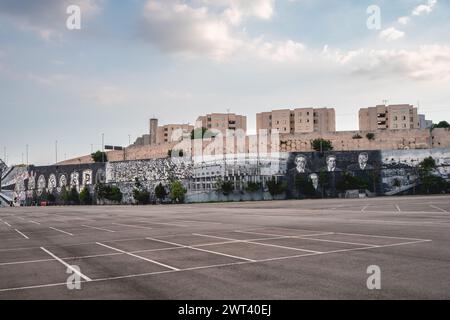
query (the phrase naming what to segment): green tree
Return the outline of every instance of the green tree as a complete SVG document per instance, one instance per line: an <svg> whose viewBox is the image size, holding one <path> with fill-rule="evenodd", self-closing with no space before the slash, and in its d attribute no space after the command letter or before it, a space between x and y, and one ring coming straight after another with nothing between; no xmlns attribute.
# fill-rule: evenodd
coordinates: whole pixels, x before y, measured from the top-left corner
<svg viewBox="0 0 450 320"><path fill-rule="evenodd" d="M173 202L178 203L183 203L187 192L183 185L180 181L172 181L169 188L170 190L170 197Z"/></svg>
<svg viewBox="0 0 450 320"><path fill-rule="evenodd" d="M446 121L442 121L437 124L433 125L432 129L433 127L433 129L442 128L450 128L450 123L449 123Z"/></svg>
<svg viewBox="0 0 450 320"><path fill-rule="evenodd" d="M60 196L65 206L66 205L70 203L70 193L67 189L66 187L63 187L61 192L61 196Z"/></svg>
<svg viewBox="0 0 450 320"><path fill-rule="evenodd" d="M261 191L262 187L262 184L259 182L248 182L246 187L246 191L250 193L252 193L256 192Z"/></svg>
<svg viewBox="0 0 450 320"><path fill-rule="evenodd" d="M166 198L167 194L166 188L161 184L163 183L159 183L156 187L155 190L155 194L156 198L160 200L161 202Z"/></svg>
<svg viewBox="0 0 450 320"><path fill-rule="evenodd" d="M371 141L375 139L375 135L374 133L370 133L370 132L366 134L366 138Z"/></svg>
<svg viewBox="0 0 450 320"><path fill-rule="evenodd" d="M149 203L150 199L150 193L147 191L137 177L136 179L135 177L135 186L133 190L133 197L135 201L139 204L144 205Z"/></svg>
<svg viewBox="0 0 450 320"><path fill-rule="evenodd" d="M319 184L321 187L322 194L322 198L326 197L325 196L325 190L330 187L328 186L330 185L329 180L328 172L326 172L323 168L319 173Z"/></svg>
<svg viewBox="0 0 450 320"><path fill-rule="evenodd" d="M76 188L74 187L70 190L69 197L69 203L73 205L75 205L79 204L79 194Z"/></svg>
<svg viewBox="0 0 450 320"><path fill-rule="evenodd" d="M96 185L96 193L97 199L102 200L107 200L119 203L122 201L123 195L121 191L118 187L114 186L111 186L100 183Z"/></svg>
<svg viewBox="0 0 450 320"><path fill-rule="evenodd" d="M276 177L272 176L271 180L267 181L267 187L272 197L279 195L285 192L286 190L286 184L281 181L277 181Z"/></svg>
<svg viewBox="0 0 450 320"><path fill-rule="evenodd" d="M234 191L234 183L231 181L224 181L220 179L219 179L216 184L217 188L217 191L221 192L226 196L230 194Z"/></svg>
<svg viewBox="0 0 450 320"><path fill-rule="evenodd" d="M80 193L79 194L79 200L82 205L92 205L92 199L90 191L88 187L84 187Z"/></svg>
<svg viewBox="0 0 450 320"><path fill-rule="evenodd" d="M301 174L296 176L295 181L295 187L298 192L302 195L306 197L313 197L316 195L316 191L314 188L312 181L304 175Z"/></svg>
<svg viewBox="0 0 450 320"><path fill-rule="evenodd" d="M318 139L313 140L311 144L312 144L312 147L315 151L320 152L332 151L333 149L332 143L330 140L326 140L322 138L318 138Z"/></svg>
<svg viewBox="0 0 450 320"><path fill-rule="evenodd" d="M99 151L95 151L97 152L91 154L91 157L94 162L99 163L106 162L108 161L107 154L106 152Z"/></svg>
<svg viewBox="0 0 450 320"><path fill-rule="evenodd" d="M217 134L214 133L206 128L202 127L203 128L197 128L191 131L191 140L198 139L203 139L214 138Z"/></svg>
<svg viewBox="0 0 450 320"><path fill-rule="evenodd" d="M347 190L353 190L368 189L369 187L369 183L367 180L357 176L353 176L352 174L348 172L344 172L341 179L337 185L337 189L343 192Z"/></svg>

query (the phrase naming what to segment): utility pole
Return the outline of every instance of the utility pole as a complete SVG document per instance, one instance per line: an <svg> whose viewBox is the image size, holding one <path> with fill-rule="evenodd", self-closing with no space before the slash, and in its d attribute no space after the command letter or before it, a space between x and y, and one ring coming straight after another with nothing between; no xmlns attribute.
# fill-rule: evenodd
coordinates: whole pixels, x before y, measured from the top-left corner
<svg viewBox="0 0 450 320"><path fill-rule="evenodd" d="M102 163L106 162L105 161L104 156L104 133L102 133Z"/></svg>
<svg viewBox="0 0 450 320"><path fill-rule="evenodd" d="M29 163L29 146L30 145L26 144L26 164L28 167Z"/></svg>
<svg viewBox="0 0 450 320"><path fill-rule="evenodd" d="M58 142L56 139L55 144L55 164L58 163Z"/></svg>

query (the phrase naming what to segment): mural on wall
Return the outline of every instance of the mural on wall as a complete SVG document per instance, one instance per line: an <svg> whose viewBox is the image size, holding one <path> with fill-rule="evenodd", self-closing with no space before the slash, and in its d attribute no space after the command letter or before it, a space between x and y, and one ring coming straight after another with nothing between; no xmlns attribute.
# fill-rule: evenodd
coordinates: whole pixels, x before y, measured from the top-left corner
<svg viewBox="0 0 450 320"><path fill-rule="evenodd" d="M82 174L82 186L84 187L92 185L92 170L88 169L89 170L84 170Z"/></svg>
<svg viewBox="0 0 450 320"><path fill-rule="evenodd" d="M277 164L277 170L265 171L260 161L253 163L244 161L238 165L201 164L193 165L191 161L180 159L162 159L131 161L80 165L31 167L19 166L4 169L2 177L0 198L3 203L14 201L18 203L27 201L44 192L59 193L67 186L74 187L79 191L81 187L104 183L117 185L124 194L124 202L131 202L136 177L152 194L157 184L168 185L171 179L182 181L191 194L216 192L214 181L219 177L225 176L236 184L238 190L244 190L247 182L264 182L275 175L288 184L286 197L299 197L299 186L309 185L307 192L311 195L337 197L340 184L344 178L352 177L373 180L373 189L380 194L391 195L415 192L420 182L418 166L425 158L432 156L438 166L432 173L450 182L450 149L435 149L431 150L407 150L332 152L319 153L315 152L292 153L280 155L280 160Z"/></svg>
<svg viewBox="0 0 450 320"><path fill-rule="evenodd" d="M285 178L288 185L287 192L287 196L295 198L304 193L307 192L310 197L314 195L310 193L322 194L323 193L328 196L337 196L337 188L344 174L348 173L352 175L369 181L374 168L381 168L381 156L379 151L367 151L337 152L331 151L322 153L315 152L291 153L287 160L287 173ZM306 182L310 182L315 192L311 190L304 190Z"/></svg>
<svg viewBox="0 0 450 320"><path fill-rule="evenodd" d="M382 163L382 169L380 173L380 177L383 191L387 195L393 195L408 192L415 189L419 184L419 176L418 165L426 158L431 157L435 160L437 167L434 173L435 176L439 176L445 180L450 181L450 149L444 149L410 150L389 150L381 151Z"/></svg>

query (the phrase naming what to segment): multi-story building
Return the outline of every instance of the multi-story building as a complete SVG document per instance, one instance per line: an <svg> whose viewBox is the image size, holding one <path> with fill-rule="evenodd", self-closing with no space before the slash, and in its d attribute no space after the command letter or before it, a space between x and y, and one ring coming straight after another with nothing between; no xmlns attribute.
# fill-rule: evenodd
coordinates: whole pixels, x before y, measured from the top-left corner
<svg viewBox="0 0 450 320"><path fill-rule="evenodd" d="M420 129L420 123L417 110L414 106L407 104L401 104L399 105L377 105L376 107L362 108L359 112L359 127L361 131L380 130L386 129L393 130Z"/></svg>
<svg viewBox="0 0 450 320"><path fill-rule="evenodd" d="M326 132L332 132L336 131L335 118L335 110L332 108L299 108L292 110L288 109L276 110L269 112L257 113L257 130L266 130L270 133L274 130L278 130L279 133L288 133L292 134L299 133Z"/></svg>
<svg viewBox="0 0 450 320"><path fill-rule="evenodd" d="M194 126L187 124L171 124L162 126L158 126L158 119L150 119L150 123L149 134L146 134L138 138L134 144L135 145L155 145L174 142L181 141L184 134L189 134L194 128Z"/></svg>
<svg viewBox="0 0 450 320"><path fill-rule="evenodd" d="M433 127L433 121L431 120L426 120L426 116L424 114L420 114L418 115L419 119L419 128L422 129L429 129Z"/></svg>
<svg viewBox="0 0 450 320"><path fill-rule="evenodd" d="M222 132L222 134L226 134L227 130L235 131L239 129L244 131L245 134L247 130L247 116L237 115L232 113L224 114L214 113L203 116L198 117L197 122L197 126L200 126L204 128L218 130Z"/></svg>

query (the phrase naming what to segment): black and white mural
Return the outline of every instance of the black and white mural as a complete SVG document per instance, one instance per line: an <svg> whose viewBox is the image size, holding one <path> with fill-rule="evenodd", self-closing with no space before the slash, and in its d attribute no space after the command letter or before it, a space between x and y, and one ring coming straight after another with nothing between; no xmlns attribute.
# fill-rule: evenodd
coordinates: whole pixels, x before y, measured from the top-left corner
<svg viewBox="0 0 450 320"><path fill-rule="evenodd" d="M348 187L344 181L363 182L368 191L381 195L390 195L414 193L420 183L418 166L425 158L432 157L437 165L432 174L450 182L450 149L433 149L431 150L410 150L327 152L323 153L309 152L280 154L279 160L263 164L260 159L254 163L245 160L237 165L207 165L203 163L195 165L188 158L142 160L136 161L113 162L105 164L94 164L59 166L22 166L8 167L1 161L2 174L0 200L3 205L10 203L21 204L28 204L29 200L45 192L59 194L64 188L69 186L78 190L87 187L92 190L97 183L105 183L118 186L124 194L124 203L132 202L132 194L136 177L151 193L159 182L166 186L172 179L182 181L191 195L216 192L213 182L220 176L228 181L233 181L243 194L247 182L267 182L273 176L287 184L285 198L298 198L302 194L311 197L336 197Z"/></svg>

